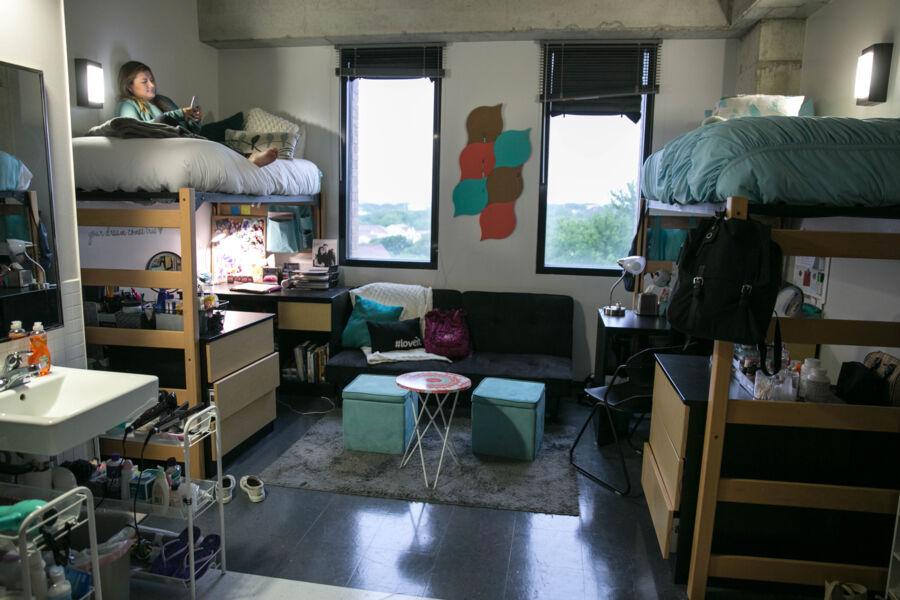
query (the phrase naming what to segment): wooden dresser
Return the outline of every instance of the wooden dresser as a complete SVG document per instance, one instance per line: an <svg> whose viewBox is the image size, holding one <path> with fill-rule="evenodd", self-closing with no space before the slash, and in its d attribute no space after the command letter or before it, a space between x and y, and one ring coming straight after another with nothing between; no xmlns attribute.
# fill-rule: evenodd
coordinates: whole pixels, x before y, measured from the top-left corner
<svg viewBox="0 0 900 600"><path fill-rule="evenodd" d="M276 390L279 384L279 361L274 345L274 319L272 314L232 311L226 311L223 331L217 334L201 335L201 364L204 390L219 407L222 452L227 454L255 434L271 430L276 414ZM214 452L211 448L209 459L215 460Z"/></svg>
<svg viewBox="0 0 900 600"><path fill-rule="evenodd" d="M660 552L669 559L675 583L687 582L694 531L706 421L710 375L708 357L676 355L657 355L649 442L644 447L641 481ZM722 466L723 476L739 480L794 481L839 485L861 485L875 488L900 489L900 474L895 457L900 456L900 435L790 427L728 424ZM716 513L713 546L718 552L806 560L818 560L886 567L891 547L894 514L876 515L853 511L827 511L780 505L774 497L772 504L747 505L720 501ZM750 395L732 380L729 397L750 400Z"/></svg>

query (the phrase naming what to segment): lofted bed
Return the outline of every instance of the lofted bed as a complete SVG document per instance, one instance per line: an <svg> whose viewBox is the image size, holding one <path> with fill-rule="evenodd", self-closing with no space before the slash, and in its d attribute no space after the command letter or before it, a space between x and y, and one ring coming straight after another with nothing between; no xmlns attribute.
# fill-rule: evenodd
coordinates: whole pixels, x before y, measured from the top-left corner
<svg viewBox="0 0 900 600"><path fill-rule="evenodd" d="M197 223L198 208L213 204L213 210L202 214L232 214L228 211L216 211L214 207L251 204L254 213L268 205L308 206L312 211L315 231L322 231L321 190L322 173L314 163L302 159L278 160L265 167L257 167L241 155L218 143L199 139L125 139L90 137L73 139L75 166L77 221L79 227L163 228L179 230L181 271L149 271L141 269L81 268L82 285L194 290L197 282L197 226L211 229L211 223ZM85 335L87 344L177 350L183 351L184 387L170 388L184 402L194 405L201 402L200 342L197 299L195 293L185 293L183 301L183 330L175 331L86 326ZM147 459L164 460L173 454L172 445L152 442L143 453ZM196 476L202 476L203 459L199 446L192 448L191 464ZM122 452L121 440L100 439L103 453ZM140 440L125 444L125 454L137 457L142 451Z"/></svg>
<svg viewBox="0 0 900 600"><path fill-rule="evenodd" d="M726 218L762 217L773 225L772 236L786 256L812 256L877 260L900 260L900 233L797 230L793 218L822 217L900 218L900 120L787 117L757 117L716 123L685 134L648 158L643 168L641 217L637 235L638 249L648 258L647 271L674 270L673 256L648 256L649 239L660 231L692 228L698 220L724 214ZM883 482L864 484L807 481L799 472L796 479L735 479L723 463L728 436L733 427L758 426L851 432L855 435L900 436L900 407L729 399L733 343L714 342L700 480L688 578L688 596L693 600L704 598L709 578L821 586L825 580L858 581L875 590L886 588L889 548L885 551L884 564L862 564L814 556L786 556L763 552L735 552L741 541L716 541L716 508L719 503L760 507L772 506L811 511L826 522L830 511L848 511L881 520L889 528L900 497L900 484L888 473ZM781 318L781 329L785 343L900 347L900 322L887 321Z"/></svg>

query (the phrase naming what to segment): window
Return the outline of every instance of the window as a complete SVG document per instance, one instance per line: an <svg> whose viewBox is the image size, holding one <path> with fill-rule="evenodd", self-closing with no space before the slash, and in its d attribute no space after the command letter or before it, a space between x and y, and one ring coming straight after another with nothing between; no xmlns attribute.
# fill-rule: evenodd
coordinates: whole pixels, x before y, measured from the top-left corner
<svg viewBox="0 0 900 600"><path fill-rule="evenodd" d="M653 95L658 89L658 42L643 43L546 43L543 49L541 101L543 108L537 273L619 275L616 260L628 254L636 226L638 208L640 167L650 147Z"/></svg>
<svg viewBox="0 0 900 600"><path fill-rule="evenodd" d="M340 64L336 72L341 78L341 129L342 137L340 187L340 250L342 265L437 269L437 234L442 52L440 45L439 46L339 48Z"/></svg>

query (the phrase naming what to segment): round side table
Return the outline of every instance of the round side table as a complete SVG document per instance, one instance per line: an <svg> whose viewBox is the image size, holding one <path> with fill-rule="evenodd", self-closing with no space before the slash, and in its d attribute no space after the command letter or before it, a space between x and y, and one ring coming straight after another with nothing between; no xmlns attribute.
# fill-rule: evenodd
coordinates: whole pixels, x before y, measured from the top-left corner
<svg viewBox="0 0 900 600"><path fill-rule="evenodd" d="M400 469L405 466L418 448L419 455L426 487L436 488L449 438L452 421L460 391L465 391L471 387L471 381L466 377L451 373L435 371L422 371L402 374L396 378L396 384L401 388L416 392L419 397L419 407L416 415L415 428L416 435L415 442L411 439L402 459ZM424 456L423 438L432 425L441 437L443 443L437 468L431 487L429 485ZM452 397L449 418L445 418L444 406ZM455 463L460 464L450 443L449 452ZM432 412L427 405L433 400L435 407ZM428 418L425 424L423 417ZM440 415L440 422L436 419Z"/></svg>

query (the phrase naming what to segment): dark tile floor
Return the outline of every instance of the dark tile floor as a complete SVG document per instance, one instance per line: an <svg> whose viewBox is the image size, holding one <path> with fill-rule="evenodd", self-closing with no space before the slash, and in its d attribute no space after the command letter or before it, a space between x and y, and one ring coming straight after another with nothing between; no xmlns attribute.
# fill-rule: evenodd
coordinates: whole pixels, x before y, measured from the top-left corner
<svg viewBox="0 0 900 600"><path fill-rule="evenodd" d="M587 599L686 599L684 587L674 585L656 543L643 497L621 498L580 477L580 517L571 517L362 497L270 486L266 501L252 505L242 493L226 506L228 570L304 581L452 600ZM319 416L302 416L293 411L321 410L326 402L313 398L281 397L275 431L226 466L226 471L236 476L259 473L297 440ZM562 409L560 419L576 426L586 416L586 408L571 403ZM765 593L712 592L707 597L719 599L775 597ZM639 491L640 458L628 459L635 487ZM583 459L601 464L593 445L585 443ZM211 510L199 525L205 530L212 527L217 514Z"/></svg>

